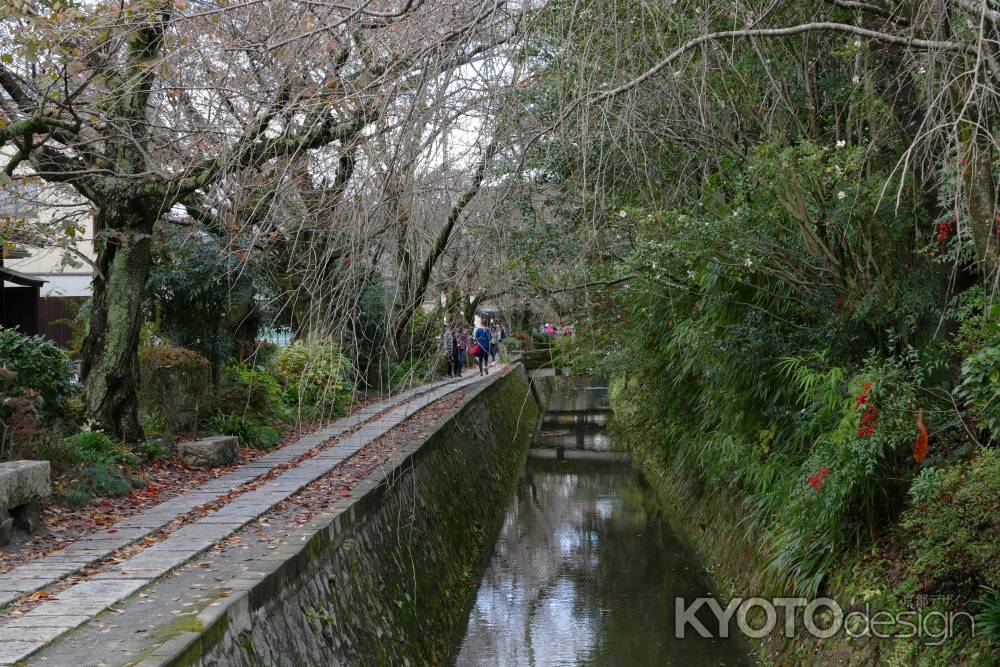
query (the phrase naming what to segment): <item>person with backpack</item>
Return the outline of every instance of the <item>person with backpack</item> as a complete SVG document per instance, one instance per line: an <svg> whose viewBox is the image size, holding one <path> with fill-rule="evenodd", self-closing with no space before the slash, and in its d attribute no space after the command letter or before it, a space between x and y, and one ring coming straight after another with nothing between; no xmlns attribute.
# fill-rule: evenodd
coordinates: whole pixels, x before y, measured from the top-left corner
<svg viewBox="0 0 1000 667"><path fill-rule="evenodd" d="M473 347L470 350L470 354L476 357L480 375L487 375L488 373L491 332L486 326L480 326L475 330Z"/></svg>
<svg viewBox="0 0 1000 667"><path fill-rule="evenodd" d="M446 325L442 338L442 350L445 356L447 364L447 371L448 377L455 377L456 359L456 342L453 329Z"/></svg>

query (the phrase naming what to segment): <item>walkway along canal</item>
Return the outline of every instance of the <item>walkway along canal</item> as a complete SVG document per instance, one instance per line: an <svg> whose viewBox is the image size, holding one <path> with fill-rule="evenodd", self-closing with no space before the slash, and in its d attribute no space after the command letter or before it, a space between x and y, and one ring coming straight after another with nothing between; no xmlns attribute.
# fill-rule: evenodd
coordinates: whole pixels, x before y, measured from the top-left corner
<svg viewBox="0 0 1000 667"><path fill-rule="evenodd" d="M653 666L741 665L750 664L737 641L704 639L689 630L683 640L674 639L675 596L689 599L711 595L711 585L692 551L677 536L639 474L613 454L604 428L610 416L606 387L570 381L551 398L521 476L507 508L505 520L469 614L466 631L452 650L458 667L598 665Z"/></svg>
<svg viewBox="0 0 1000 667"><path fill-rule="evenodd" d="M490 375L437 384L371 409L274 453L275 458L306 452L269 472L257 467L232 474L262 475L260 485L168 535L163 541L70 578L46 601L0 623L0 664L222 667L433 664L488 665L737 665L744 659L735 641L673 640L673 597L710 595L710 585L695 559L672 531L638 475L613 452L603 430L610 414L602 388L573 387L552 393L564 379L538 378L530 384L520 365ZM51 565L8 576L40 577ZM476 591L475 573L491 561ZM139 517L152 526L163 517Z"/></svg>

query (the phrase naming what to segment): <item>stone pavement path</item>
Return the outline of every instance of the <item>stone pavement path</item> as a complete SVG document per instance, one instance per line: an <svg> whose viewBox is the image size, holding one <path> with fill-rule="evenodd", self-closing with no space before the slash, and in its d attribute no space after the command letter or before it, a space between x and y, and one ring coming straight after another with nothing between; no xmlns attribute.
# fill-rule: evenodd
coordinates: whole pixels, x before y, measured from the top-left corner
<svg viewBox="0 0 1000 667"><path fill-rule="evenodd" d="M217 502L235 488L243 486L283 464L288 464L314 449L315 453L225 504L221 508L174 531L170 535L85 582L75 584L22 615L0 623L0 665L12 665L193 558L325 474L366 445L385 434L425 406L481 379L476 373L456 381L447 380L425 385L368 407L231 472L114 525L114 533L103 530L54 553L24 565L0 577L0 591L7 603L27 592L48 588L63 578L156 531L180 516L206 503ZM357 430L326 449L320 445L353 429Z"/></svg>

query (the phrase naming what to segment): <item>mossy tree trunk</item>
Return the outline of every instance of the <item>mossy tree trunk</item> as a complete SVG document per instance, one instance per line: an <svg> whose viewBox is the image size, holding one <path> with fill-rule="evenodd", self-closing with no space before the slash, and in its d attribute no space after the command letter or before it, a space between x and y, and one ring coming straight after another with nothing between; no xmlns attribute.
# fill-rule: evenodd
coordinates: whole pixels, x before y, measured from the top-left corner
<svg viewBox="0 0 1000 667"><path fill-rule="evenodd" d="M156 217L143 203L124 200L107 205L98 212L96 225L104 239L98 243L98 266L100 273L93 281L92 315L89 330L82 349L82 373L87 414L115 439L133 442L142 439L143 433L139 420L138 391L139 380L138 357L139 335L143 320L142 309L143 289L150 269L152 232Z"/></svg>
<svg viewBox="0 0 1000 667"><path fill-rule="evenodd" d="M82 374L86 412L106 433L117 440L135 442L144 438L138 411L138 350L141 325L143 291L150 267L153 226L164 207L165 197L149 197L144 190L149 180L140 176L150 171L147 160L150 128L148 109L152 87L156 77L154 64L161 51L166 23L173 8L173 0L151 3L147 22L130 36L119 96L110 112L116 131L109 136L100 160L115 176L100 178L91 190L90 197L96 206L95 223L98 274L94 277L91 320L82 350Z"/></svg>

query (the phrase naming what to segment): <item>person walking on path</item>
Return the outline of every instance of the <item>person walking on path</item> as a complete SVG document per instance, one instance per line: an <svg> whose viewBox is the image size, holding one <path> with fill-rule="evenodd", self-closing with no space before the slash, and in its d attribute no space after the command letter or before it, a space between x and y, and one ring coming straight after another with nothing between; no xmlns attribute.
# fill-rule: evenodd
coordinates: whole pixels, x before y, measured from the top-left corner
<svg viewBox="0 0 1000 667"><path fill-rule="evenodd" d="M496 358L499 353L499 348L501 340L501 330L499 324L494 324L492 330L489 350L490 350L491 361L495 362Z"/></svg>
<svg viewBox="0 0 1000 667"><path fill-rule="evenodd" d="M456 377L461 377L462 369L465 359L465 355L468 348L468 337L464 326L456 326L455 330L456 346Z"/></svg>
<svg viewBox="0 0 1000 667"><path fill-rule="evenodd" d="M488 374L490 344L491 338L491 332L486 326L480 326L475 331L475 344L478 348L475 355L477 359L478 368L481 376Z"/></svg>
<svg viewBox="0 0 1000 667"><path fill-rule="evenodd" d="M456 359L456 342L454 333L452 329L446 326L442 338L442 349L446 359L448 371L448 377L455 377Z"/></svg>

